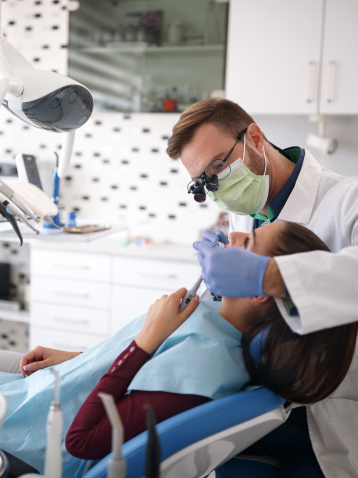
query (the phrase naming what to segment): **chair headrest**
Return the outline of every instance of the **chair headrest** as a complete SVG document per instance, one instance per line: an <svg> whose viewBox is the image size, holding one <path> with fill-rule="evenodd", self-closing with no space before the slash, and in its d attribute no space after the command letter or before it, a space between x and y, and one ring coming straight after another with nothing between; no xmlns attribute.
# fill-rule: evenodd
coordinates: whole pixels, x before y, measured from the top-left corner
<svg viewBox="0 0 358 478"><path fill-rule="evenodd" d="M249 351L252 358L257 364L261 364L261 358L264 352L265 344L271 327L267 327L259 332L252 340L250 344ZM291 340L299 336L299 335L295 333L290 329L289 330L286 337L283 341L284 342Z"/></svg>

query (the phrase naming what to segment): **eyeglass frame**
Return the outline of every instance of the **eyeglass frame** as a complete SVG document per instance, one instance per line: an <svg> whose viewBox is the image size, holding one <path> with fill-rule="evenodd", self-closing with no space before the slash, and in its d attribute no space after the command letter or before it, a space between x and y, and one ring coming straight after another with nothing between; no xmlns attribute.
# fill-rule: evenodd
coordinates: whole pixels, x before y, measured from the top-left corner
<svg viewBox="0 0 358 478"><path fill-rule="evenodd" d="M220 158L216 159L209 164L201 175L193 179L188 183L187 188L187 192L195 195L199 193L200 194L205 194L205 192L201 192L209 181L211 177L216 175L209 176L205 172L209 167L211 165L216 161L221 161L226 163L235 148L237 144L243 137L247 131L248 127L247 127L238 134L236 143L234 145L223 160L220 160ZM230 164L226 166L230 169L228 176L231 172ZM199 192L198 187L201 187ZM189 187L192 183L192 185L189 189ZM195 184L197 186L194 188ZM219 189L219 185L217 189Z"/></svg>

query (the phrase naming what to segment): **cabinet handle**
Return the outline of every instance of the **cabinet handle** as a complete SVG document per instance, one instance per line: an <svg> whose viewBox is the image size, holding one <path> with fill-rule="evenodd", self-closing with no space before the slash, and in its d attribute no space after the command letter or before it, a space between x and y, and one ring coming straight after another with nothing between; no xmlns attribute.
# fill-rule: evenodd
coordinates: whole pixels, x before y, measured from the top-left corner
<svg viewBox="0 0 358 478"><path fill-rule="evenodd" d="M308 62L307 74L306 95L306 102L308 103L312 103L314 99L314 91L313 87L314 83L314 78L315 62L313 61L309 61L311 62Z"/></svg>
<svg viewBox="0 0 358 478"><path fill-rule="evenodd" d="M64 318L54 317L55 322L56 321L68 323L86 324L89 324L89 322L88 320L74 319L68 319Z"/></svg>
<svg viewBox="0 0 358 478"><path fill-rule="evenodd" d="M80 270L86 270L90 269L90 267L85 265L79 266L81 265L76 266L78 265L64 264L53 264L54 267L61 268L71 269Z"/></svg>
<svg viewBox="0 0 358 478"><path fill-rule="evenodd" d="M53 344L54 347L58 347L61 349L71 349L71 350L76 352L81 351L87 350L88 348L88 346L82 346L72 347L70 346L69 348L68 344L61 343L55 342Z"/></svg>
<svg viewBox="0 0 358 478"><path fill-rule="evenodd" d="M330 61L328 65L328 71L327 92L327 101L328 103L332 103L334 99L335 79L336 62L334 61Z"/></svg>
<svg viewBox="0 0 358 478"><path fill-rule="evenodd" d="M144 271L138 270L137 273L138 275L143 276L155 277L168 278L175 278L177 277L176 274L156 272L154 271Z"/></svg>
<svg viewBox="0 0 358 478"><path fill-rule="evenodd" d="M61 295L70 296L72 297L76 297L87 298L91 296L88 294L82 293L74 293L62 291L54 291L54 294Z"/></svg>

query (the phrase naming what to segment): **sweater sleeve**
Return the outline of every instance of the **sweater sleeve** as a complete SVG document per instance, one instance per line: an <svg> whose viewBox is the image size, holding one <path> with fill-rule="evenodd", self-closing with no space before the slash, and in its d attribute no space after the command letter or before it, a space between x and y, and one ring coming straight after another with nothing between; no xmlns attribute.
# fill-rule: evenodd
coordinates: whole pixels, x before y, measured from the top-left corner
<svg viewBox="0 0 358 478"><path fill-rule="evenodd" d="M66 447L68 452L75 457L88 460L101 459L111 452L111 441L112 435L111 426L103 405L98 393L107 393L113 396L124 427L124 441L128 441L142 432L146 429L146 416L145 405L152 405L158 423L186 410L210 401L209 398L196 395L185 395L162 392L133 391L126 395L127 389L135 375L151 356L138 347L134 340L126 350L119 355L108 371L101 379L96 387L88 397L78 412L66 436Z"/></svg>
<svg viewBox="0 0 358 478"><path fill-rule="evenodd" d="M101 379L98 384L85 401L78 412L66 436L66 447L68 452L74 456L78 456L79 450L86 450L93 442L97 442L99 434L105 438L106 442L111 441L111 426L106 414L102 401L97 393L106 393L112 395L117 405L117 408L127 391L128 387L135 375L146 362L149 359L150 355L138 347L134 340L116 359L108 371ZM108 449L108 442L105 448Z"/></svg>

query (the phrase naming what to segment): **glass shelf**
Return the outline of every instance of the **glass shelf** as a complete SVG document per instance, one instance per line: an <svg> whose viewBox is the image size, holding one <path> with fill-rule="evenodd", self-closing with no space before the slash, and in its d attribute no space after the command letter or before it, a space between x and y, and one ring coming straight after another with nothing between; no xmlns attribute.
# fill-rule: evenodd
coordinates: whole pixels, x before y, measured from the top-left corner
<svg viewBox="0 0 358 478"><path fill-rule="evenodd" d="M81 0L81 9L70 14L69 76L91 89L97 109L131 112L182 111L182 107L211 96L213 91L224 89L228 4L211 0L127 0L93 2L93 0Z"/></svg>
<svg viewBox="0 0 358 478"><path fill-rule="evenodd" d="M139 44L136 42L133 43L120 45L101 47L86 47L79 49L80 52L108 55L112 55L120 53L149 54L155 54L182 53L186 54L208 52L212 53L217 52L222 53L226 46L222 44L214 45L193 45L163 46L158 46L143 44Z"/></svg>

